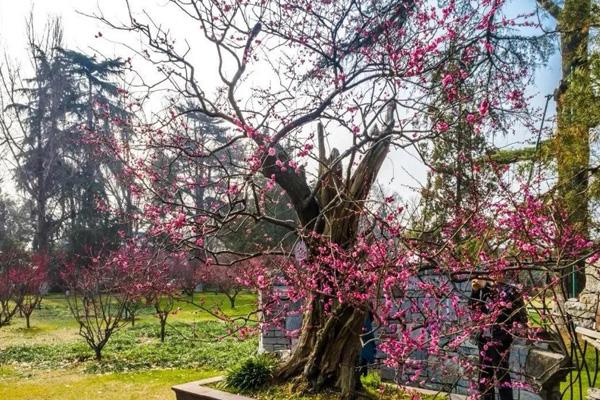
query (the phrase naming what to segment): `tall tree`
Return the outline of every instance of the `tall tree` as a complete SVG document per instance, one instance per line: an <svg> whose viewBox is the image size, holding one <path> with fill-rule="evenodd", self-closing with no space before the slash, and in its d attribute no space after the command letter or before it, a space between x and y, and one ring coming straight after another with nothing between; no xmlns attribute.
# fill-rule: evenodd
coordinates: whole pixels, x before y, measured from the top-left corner
<svg viewBox="0 0 600 400"><path fill-rule="evenodd" d="M76 88L75 98L70 111L76 118L71 130L72 135L80 141L79 145L71 149L72 156L77 162L77 175L71 196L71 225L68 233L70 245L76 252L82 248L97 245L102 241L115 236L118 226L110 216L99 209L98 203L109 203L107 190L108 178L102 169L103 164L116 169L117 161L98 156L88 141L94 140L87 136L102 135L113 135L113 119L126 120L129 114L120 103L120 89L114 81L124 73L125 63L122 59L100 59L76 51L60 48L58 50L60 62L64 67L63 73Z"/></svg>
<svg viewBox="0 0 600 400"><path fill-rule="evenodd" d="M479 195L480 183L487 168L484 158L486 148L488 144L485 134L478 126L478 121L484 117L471 100L476 94L476 88L469 86L469 81L463 78L470 66L462 60L469 56L465 52L451 55L445 67L436 72L433 78L437 83L431 97L430 110L433 125L440 123L449 125L444 134L433 138L429 146L418 150L427 153L423 156L428 160L430 168L421 199L421 212L420 221L424 226L420 229L427 235L439 235L440 231L457 213L469 209L473 210L477 208L476 202Z"/></svg>
<svg viewBox="0 0 600 400"><path fill-rule="evenodd" d="M591 94L589 55L590 29L592 22L592 0L565 0L562 4L549 0L538 0L538 4L555 19L560 37L560 46L562 78L560 84L555 93L557 122L557 127L552 145L552 153L556 157L558 177L558 189L561 198L568 210L568 220L582 235L589 236L589 198L590 138L590 122L588 118L588 110L578 104L578 99L582 97L589 98ZM571 270L563 272L564 291L571 296L576 296L584 289L586 272L584 263L580 263Z"/></svg>
<svg viewBox="0 0 600 400"><path fill-rule="evenodd" d="M14 172L18 188L26 193L34 228L32 248L37 252L44 253L49 251L52 242L65 218L60 212L60 204L64 190L69 184L69 180L73 173L72 166L64 159L64 150L70 139L65 128L69 109L73 102L73 88L70 82L62 72L64 66L58 57L57 48L62 45L63 32L59 19L49 21L44 33L38 37L32 18L28 22L28 43L34 74L32 79L21 79L16 71L2 71L2 82L9 101L2 120L2 130L16 164Z"/></svg>

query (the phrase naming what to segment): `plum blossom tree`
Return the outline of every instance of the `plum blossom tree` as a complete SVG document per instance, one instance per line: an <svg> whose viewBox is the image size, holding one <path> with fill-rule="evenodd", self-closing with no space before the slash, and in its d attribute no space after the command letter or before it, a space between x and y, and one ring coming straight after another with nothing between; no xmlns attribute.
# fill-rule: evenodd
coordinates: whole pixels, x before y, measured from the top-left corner
<svg viewBox="0 0 600 400"><path fill-rule="evenodd" d="M200 281L208 287L213 289L217 292L225 295L229 301L230 308L234 309L236 304L236 298L244 289L248 289L250 285L246 284L245 279L252 270L251 262L246 261L237 263L230 265L207 263L199 270L200 277Z"/></svg>
<svg viewBox="0 0 600 400"><path fill-rule="evenodd" d="M180 282L176 278L174 273L178 266L185 263L185 253L169 253L162 251L155 251L150 254L150 262L146 264L145 275L146 279L142 283L143 289L143 293L146 303L153 306L160 324L160 341L164 342L166 335L166 326L169 315L172 314L175 307L175 299L181 292Z"/></svg>
<svg viewBox="0 0 600 400"><path fill-rule="evenodd" d="M194 294L198 286L202 281L200 272L203 268L204 262L198 259L185 259L181 258L173 267L172 276L173 280L177 282L179 287L182 292L190 297L190 303L195 304Z"/></svg>
<svg viewBox="0 0 600 400"><path fill-rule="evenodd" d="M48 283L48 256L41 254L33 254L26 263L14 271L13 277L15 286L14 301L18 306L19 311L25 318L27 328L30 329L30 318L35 309L39 307L47 289Z"/></svg>
<svg viewBox="0 0 600 400"><path fill-rule="evenodd" d="M226 0L170 1L199 28L205 42L214 47L219 85L214 93L202 86L189 42L176 40L154 20L141 21L129 7L130 24L117 26L100 15L96 16L114 28L137 32L146 37L148 46L139 53L163 71L173 99L171 110L153 126L133 126L151 149L161 149L163 159L175 158L219 168L218 178L200 183L193 177L175 174L157 155L134 162L140 172L135 187L152 199L143 210L149 234L205 254L218 265L268 255L288 255L302 247L297 262L280 263L276 272L258 275L254 281L259 289L274 284L287 285L290 300L303 303L303 322L296 348L275 374L278 380L294 380L299 389L318 391L327 387L338 389L345 400L358 397L357 365L363 324L368 313L387 331L381 342L390 366L417 365L411 379L420 382L424 366L415 364L412 355L419 349L457 363L471 376L476 369L455 353L468 336L500 311L472 318L473 326L455 323L469 314L457 283L476 275L505 275L510 271L544 271L553 277L565 270L555 266L593 256L593 246L562 223L564 214L541 196L541 184L515 183L511 174L486 160L486 174L479 174L480 163L469 163L469 202L453 201L451 214L441 219L432 238L407 223L408 211L388 195L378 202L369 194L392 150L410 149L429 167L429 160L421 151L424 144L467 125L470 137L486 138L489 133L510 133L515 126L530 126L531 111L524 107L523 94L534 66L542 57L539 37L515 35L515 29L534 26L527 16L507 18L502 0L430 2L426 1L263 1L231 2ZM250 251L236 251L223 247L218 234L236 225L241 217L269 223L287 230L286 238ZM200 113L230 128L222 143L190 142L185 113ZM265 200L274 190L283 190L296 218L276 218L265 206ZM227 162L226 153L243 141L246 163ZM208 200L200 207L188 193L199 183ZM194 109L182 110L176 98L194 98ZM414 286L424 293L425 303L417 303L409 294ZM103 150L120 153L121 145L110 141ZM253 78L266 71L274 78L265 83ZM441 90L445 94L443 103L431 109ZM537 296L545 290L528 288L526 295ZM457 90L457 83L470 90ZM458 145L457 158L464 157ZM278 304L276 297L266 304Z"/></svg>
<svg viewBox="0 0 600 400"><path fill-rule="evenodd" d="M0 251L0 327L9 324L12 318L20 306L15 300L17 287L16 286L18 271L26 265L26 256L25 252L15 248L5 248Z"/></svg>
<svg viewBox="0 0 600 400"><path fill-rule="evenodd" d="M186 254L182 252L170 252L157 245L144 240L130 240L119 249L113 253L112 262L116 264L122 281L121 286L117 289L120 297L125 303L124 311L127 310L130 318L134 318L138 308L144 304L152 306L160 323L160 340L164 343L166 332L166 326L169 315L173 313L176 299L188 283L190 264ZM196 277L191 277L196 283Z"/></svg>
<svg viewBox="0 0 600 400"><path fill-rule="evenodd" d="M128 322L123 318L125 308L129 298L129 292L125 290L128 274L124 273L123 268L129 266L123 264L114 254L106 253L102 253L85 257L81 256L76 260L65 261L62 266L61 277L66 288L66 298L70 310L79 325L79 333L94 352L96 360L101 360L103 349L113 334Z"/></svg>

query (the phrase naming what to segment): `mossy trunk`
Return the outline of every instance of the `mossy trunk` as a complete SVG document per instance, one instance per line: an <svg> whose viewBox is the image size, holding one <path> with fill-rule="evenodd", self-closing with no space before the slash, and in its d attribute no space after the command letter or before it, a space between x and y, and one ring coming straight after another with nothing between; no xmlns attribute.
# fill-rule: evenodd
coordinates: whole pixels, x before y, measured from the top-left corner
<svg viewBox="0 0 600 400"><path fill-rule="evenodd" d="M584 99L592 100L590 83L588 50L591 0L566 0L558 19L558 25L561 36L562 82L556 93L557 117L557 130L555 140L555 149L557 164L559 193L568 214L568 221L584 238L589 236L588 227L589 213L588 209L589 199L588 189L589 183L588 172L590 160L590 148L589 139L590 125L588 111ZM585 262L582 261L561 274L563 278L563 287L567 296L576 297L585 287Z"/></svg>
<svg viewBox="0 0 600 400"><path fill-rule="evenodd" d="M161 343L164 343L166 335L166 324L167 318L161 316L160 319L160 339Z"/></svg>

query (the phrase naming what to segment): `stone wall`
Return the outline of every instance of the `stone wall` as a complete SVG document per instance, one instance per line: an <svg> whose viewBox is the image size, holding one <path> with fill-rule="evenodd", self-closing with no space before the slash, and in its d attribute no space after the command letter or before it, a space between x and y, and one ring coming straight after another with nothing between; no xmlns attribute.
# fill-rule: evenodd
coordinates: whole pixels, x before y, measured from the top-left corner
<svg viewBox="0 0 600 400"><path fill-rule="evenodd" d="M297 339L293 338L285 333L301 329L302 319L301 315L286 315L284 325L284 330L269 326L264 328L259 338L259 352L276 352L285 353L290 351L295 344ZM286 287L276 287L274 290L278 291L278 296L282 303L281 307L288 307L293 306L290 302L286 295ZM261 297L259 293L259 301L261 301ZM273 312L277 313L277 309Z"/></svg>
<svg viewBox="0 0 600 400"><path fill-rule="evenodd" d="M584 289L578 298L570 298L565 303L565 311L572 316L575 324L590 329L600 329L596 326L596 322L599 309L600 289L600 282L597 271L598 265L586 267L586 284Z"/></svg>

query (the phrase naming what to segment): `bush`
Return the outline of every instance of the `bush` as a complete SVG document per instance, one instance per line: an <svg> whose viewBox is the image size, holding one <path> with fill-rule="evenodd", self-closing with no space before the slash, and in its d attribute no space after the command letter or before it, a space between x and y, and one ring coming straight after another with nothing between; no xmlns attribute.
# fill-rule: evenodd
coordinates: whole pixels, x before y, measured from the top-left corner
<svg viewBox="0 0 600 400"><path fill-rule="evenodd" d="M270 380L277 361L273 357L266 355L259 355L248 359L239 365L229 370L224 382L226 387L236 389L242 391L250 391L258 389Z"/></svg>
<svg viewBox="0 0 600 400"><path fill-rule="evenodd" d="M381 387L382 383L381 377L378 372L372 371L370 371L366 376L362 376L361 379L362 386L368 389L377 390Z"/></svg>

